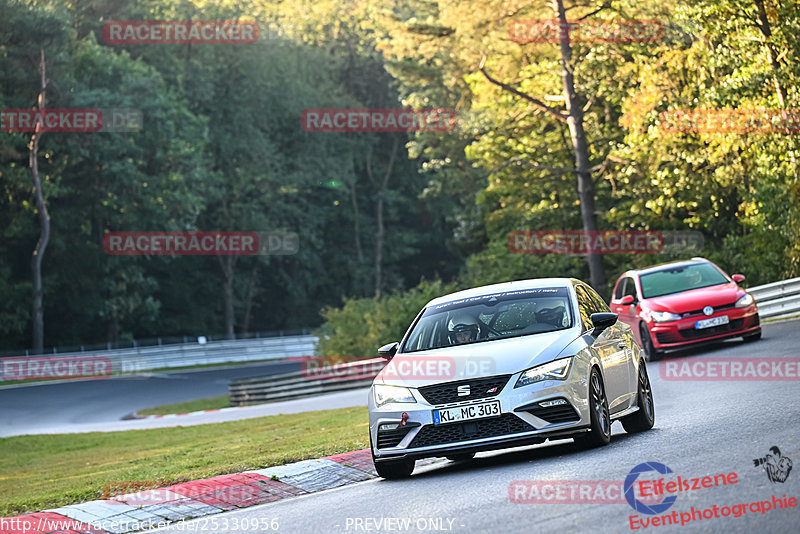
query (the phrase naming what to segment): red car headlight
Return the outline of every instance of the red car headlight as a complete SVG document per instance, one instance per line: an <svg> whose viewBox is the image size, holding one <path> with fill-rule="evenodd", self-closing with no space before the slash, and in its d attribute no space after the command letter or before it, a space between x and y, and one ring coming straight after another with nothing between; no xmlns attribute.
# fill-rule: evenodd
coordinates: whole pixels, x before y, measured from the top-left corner
<svg viewBox="0 0 800 534"><path fill-rule="evenodd" d="M655 322L663 322L676 321L681 319L680 315L671 312L661 311L651 311L650 315Z"/></svg>
<svg viewBox="0 0 800 534"><path fill-rule="evenodd" d="M745 293L745 295L738 299L734 306L737 308L743 308L748 307L754 304L756 302L753 298L749 293Z"/></svg>

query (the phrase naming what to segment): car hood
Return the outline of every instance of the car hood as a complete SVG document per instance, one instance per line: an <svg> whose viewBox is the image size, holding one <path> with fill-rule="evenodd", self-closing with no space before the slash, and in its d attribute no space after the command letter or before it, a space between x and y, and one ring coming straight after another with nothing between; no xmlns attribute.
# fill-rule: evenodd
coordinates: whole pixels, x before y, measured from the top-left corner
<svg viewBox="0 0 800 534"><path fill-rule="evenodd" d="M701 309L706 306L717 307L734 303L744 292L733 282L686 291L679 293L646 299L649 308L655 311L667 311L680 314Z"/></svg>
<svg viewBox="0 0 800 534"><path fill-rule="evenodd" d="M374 383L381 383L417 387L444 382L506 374L512 374L555 360L567 346L580 335L580 329L570 328L553 332L543 333L431 350L396 354L376 377Z"/></svg>

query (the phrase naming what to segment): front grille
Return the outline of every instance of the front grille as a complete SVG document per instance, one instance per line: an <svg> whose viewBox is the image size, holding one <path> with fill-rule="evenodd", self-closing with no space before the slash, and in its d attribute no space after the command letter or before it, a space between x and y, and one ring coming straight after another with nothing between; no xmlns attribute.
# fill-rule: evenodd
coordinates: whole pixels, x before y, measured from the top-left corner
<svg viewBox="0 0 800 534"><path fill-rule="evenodd" d="M579 420L579 416L571 405L559 405L548 407L534 406L530 408L526 408L525 411L552 424Z"/></svg>
<svg viewBox="0 0 800 534"><path fill-rule="evenodd" d="M411 429L419 425L418 423L415 425L409 425L398 428L394 430L378 430L377 437L377 448L382 449L386 448L397 447L404 437L408 434Z"/></svg>
<svg viewBox="0 0 800 534"><path fill-rule="evenodd" d="M507 413L499 417L468 422L439 425L425 425L412 441L409 448L425 447L442 444L453 443L466 440L478 439L527 432L536 429L515 415Z"/></svg>
<svg viewBox="0 0 800 534"><path fill-rule="evenodd" d="M685 339L696 339L715 336L738 331L743 329L744 319L740 318L731 321L727 324L717 326L703 329L696 329L694 328L679 330L680 335Z"/></svg>
<svg viewBox="0 0 800 534"><path fill-rule="evenodd" d="M659 332L655 334L659 343L663 344L676 343L683 341L683 338L679 335L672 332Z"/></svg>
<svg viewBox="0 0 800 534"><path fill-rule="evenodd" d="M499 394L508 381L511 375L501 375L486 378L465 380L442 383L419 388L418 390L428 403L435 405L465 401L487 397L495 396ZM468 385L470 389L470 395L459 396L457 388L464 385Z"/></svg>
<svg viewBox="0 0 800 534"><path fill-rule="evenodd" d="M705 315L702 308L697 310L695 310L683 313L681 315L682 318L686 318L694 316L700 316ZM732 309L735 307L735 302L717 307L714 307L714 313L721 311Z"/></svg>

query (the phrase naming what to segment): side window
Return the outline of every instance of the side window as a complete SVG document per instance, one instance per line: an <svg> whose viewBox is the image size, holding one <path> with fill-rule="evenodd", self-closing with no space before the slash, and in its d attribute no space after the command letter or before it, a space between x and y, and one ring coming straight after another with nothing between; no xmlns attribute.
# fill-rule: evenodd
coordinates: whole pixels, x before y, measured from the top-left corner
<svg viewBox="0 0 800 534"><path fill-rule="evenodd" d="M630 279L627 278L623 278L618 281L613 297L616 301L620 299L624 296L624 292L626 281Z"/></svg>
<svg viewBox="0 0 800 534"><path fill-rule="evenodd" d="M593 305L589 296L584 286L579 285L575 287L577 296L579 312L584 329L589 330L595 328L590 319L590 315L595 312L593 310Z"/></svg>
<svg viewBox="0 0 800 534"><path fill-rule="evenodd" d="M634 300L638 300L636 290L635 282L633 278L626 278L626 283L624 291L623 296L629 296L627 295L633 296Z"/></svg>
<svg viewBox="0 0 800 534"><path fill-rule="evenodd" d="M592 303L593 313L611 312L609 308L603 299L591 288L587 288L587 293Z"/></svg>

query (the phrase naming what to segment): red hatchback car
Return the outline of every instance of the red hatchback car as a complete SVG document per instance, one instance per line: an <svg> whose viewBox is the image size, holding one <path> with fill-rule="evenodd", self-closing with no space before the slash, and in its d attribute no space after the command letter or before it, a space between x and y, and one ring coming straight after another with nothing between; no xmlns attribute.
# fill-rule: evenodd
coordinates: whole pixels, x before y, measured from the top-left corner
<svg viewBox="0 0 800 534"><path fill-rule="evenodd" d="M610 305L611 311L619 315L619 320L631 326L650 360L657 360L666 349L680 348L696 343L740 336L747 341L761 339L761 329L757 306L752 296L737 285L746 278L739 273L730 277L715 264L703 258L695 258L685 261L678 261L626 272L617 281Z"/></svg>

